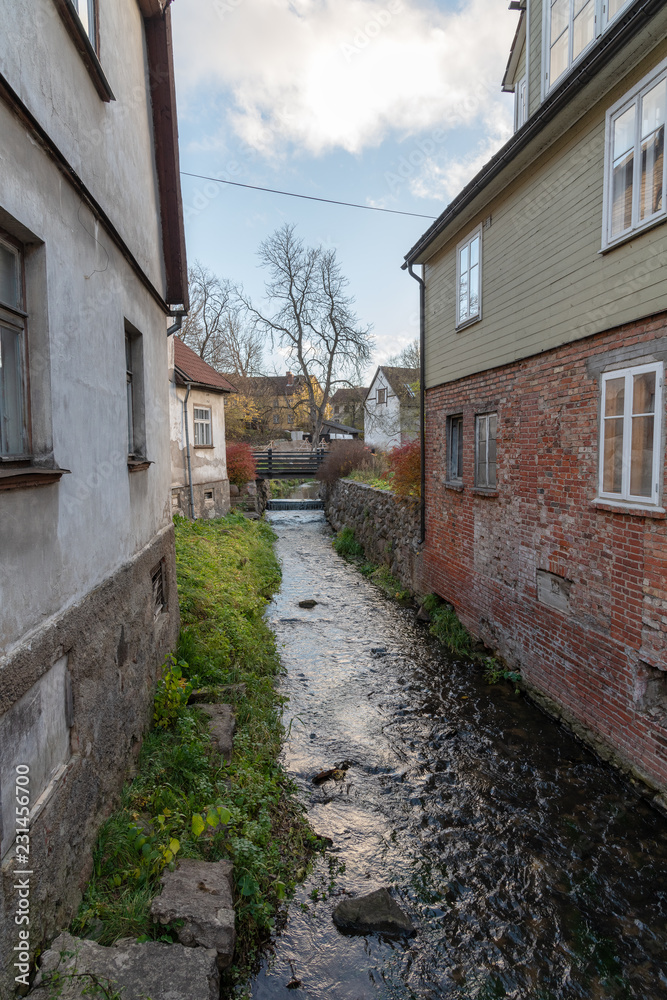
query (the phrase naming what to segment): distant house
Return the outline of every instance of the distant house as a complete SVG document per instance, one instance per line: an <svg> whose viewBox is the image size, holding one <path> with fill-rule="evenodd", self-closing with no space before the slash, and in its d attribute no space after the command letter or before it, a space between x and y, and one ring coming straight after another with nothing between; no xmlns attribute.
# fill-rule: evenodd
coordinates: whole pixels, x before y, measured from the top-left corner
<svg viewBox="0 0 667 1000"><path fill-rule="evenodd" d="M230 490L226 464L225 413L225 396L236 391L230 381L206 363L175 335L170 341L170 428L172 484L172 512L196 518L222 516L230 510Z"/></svg>
<svg viewBox="0 0 667 1000"><path fill-rule="evenodd" d="M667 4L640 0L569 3L518 0L519 22L503 86L515 94L515 133L407 253L406 266L424 268L425 502L424 586L454 605L466 627L503 655L551 711L655 788L667 791L667 502L665 367L667 360L667 283L665 279L667 163L664 154L667 101Z"/></svg>
<svg viewBox="0 0 667 1000"><path fill-rule="evenodd" d="M359 429L363 435L365 416L365 401L369 390L368 387L340 387L333 395L330 401L333 420Z"/></svg>
<svg viewBox="0 0 667 1000"><path fill-rule="evenodd" d="M336 422L332 420L325 420L322 424L319 437L320 443L324 442L328 443L333 440L351 440L360 438L362 431L358 428ZM312 441L312 432L300 431L292 431L292 441L301 441L303 440Z"/></svg>
<svg viewBox="0 0 667 1000"><path fill-rule="evenodd" d="M364 438L366 443L372 447L386 451L416 439L419 435L419 370L410 368L380 366L375 373L365 399L365 415Z"/></svg>
<svg viewBox="0 0 667 1000"><path fill-rule="evenodd" d="M268 435L297 430L310 431L311 422L307 383L304 376L287 371L283 376L244 376L228 375L240 395L234 404L244 406L246 429L252 429ZM316 394L320 386L316 385Z"/></svg>
<svg viewBox="0 0 667 1000"><path fill-rule="evenodd" d="M3 0L0 45L0 444L0 849L3 877L0 889L0 997L15 996L18 936L14 915L29 895L9 875L22 858L14 835L29 831L30 955L72 919L93 864L92 847L140 747L151 718L157 671L177 641L179 626L173 527L168 500L171 480L168 431L167 330L187 308L187 274L179 176L170 7L164 0L116 0L112 3L59 0L38 6ZM16 774L29 775L29 817L17 823Z"/></svg>

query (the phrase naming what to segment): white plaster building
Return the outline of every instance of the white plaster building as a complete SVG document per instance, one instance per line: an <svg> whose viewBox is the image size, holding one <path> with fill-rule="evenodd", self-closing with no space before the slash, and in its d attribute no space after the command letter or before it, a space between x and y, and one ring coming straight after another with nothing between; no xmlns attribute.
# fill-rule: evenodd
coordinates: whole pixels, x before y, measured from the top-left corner
<svg viewBox="0 0 667 1000"><path fill-rule="evenodd" d="M170 426L172 485L172 513L190 517L221 517L230 510L230 487L227 473L224 398L236 389L227 378L216 371L187 346L178 336L170 337Z"/></svg>
<svg viewBox="0 0 667 1000"><path fill-rule="evenodd" d="M149 721L157 668L177 639L178 615L171 516L167 360L167 327L187 304L187 278L180 192L169 0L42 0L27 7L21 0L3 0L0 37L0 572L0 790L2 889L0 896L0 995L9 997L17 970L10 970L16 929L14 780L17 766L30 768L31 953L71 919L92 866L91 848L99 825L113 803Z"/></svg>
<svg viewBox="0 0 667 1000"><path fill-rule="evenodd" d="M387 451L413 440L419 436L419 369L384 366L380 366L375 373L367 393L365 403L364 438L366 444L381 451Z"/></svg>

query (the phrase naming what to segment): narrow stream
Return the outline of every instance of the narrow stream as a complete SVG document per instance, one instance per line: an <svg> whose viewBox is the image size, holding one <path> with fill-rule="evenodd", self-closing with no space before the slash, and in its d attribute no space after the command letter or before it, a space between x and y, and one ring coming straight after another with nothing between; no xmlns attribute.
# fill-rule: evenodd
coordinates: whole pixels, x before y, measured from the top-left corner
<svg viewBox="0 0 667 1000"><path fill-rule="evenodd" d="M667 998L667 822L610 768L508 685L486 686L477 670L450 658L412 611L391 601L332 551L330 530L319 512L268 514L276 530L284 582L269 611L287 673L283 681L289 734L284 761L300 790L315 829L334 842L291 902L287 922L251 988L254 1000L303 997L342 1000L377 998L520 998L524 1000ZM365 894L386 885L419 930L409 941L341 935L332 923L332 910L344 894ZM348 760L346 779L313 786L312 775ZM319 602L312 610L300 609L298 601L311 598Z"/></svg>

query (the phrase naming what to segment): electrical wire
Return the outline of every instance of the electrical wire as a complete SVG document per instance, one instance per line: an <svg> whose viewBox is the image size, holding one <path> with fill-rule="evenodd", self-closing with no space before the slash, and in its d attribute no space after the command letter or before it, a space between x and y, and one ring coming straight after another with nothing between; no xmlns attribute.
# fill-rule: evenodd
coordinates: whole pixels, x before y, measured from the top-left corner
<svg viewBox="0 0 667 1000"><path fill-rule="evenodd" d="M223 184L297 198L366 210L433 220L437 217L423 214L408 212L373 206L352 203L302 194L237 182L220 178L197 174L184 171L179 171L182 175Z"/></svg>

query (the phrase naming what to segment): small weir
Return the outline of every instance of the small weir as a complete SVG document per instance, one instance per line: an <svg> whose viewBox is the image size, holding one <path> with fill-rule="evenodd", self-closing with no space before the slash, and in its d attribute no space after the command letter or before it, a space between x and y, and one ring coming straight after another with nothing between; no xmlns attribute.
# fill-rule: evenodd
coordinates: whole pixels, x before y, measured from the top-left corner
<svg viewBox="0 0 667 1000"><path fill-rule="evenodd" d="M324 504L322 500L316 499L295 499L271 499L267 501L267 511L280 511L324 510Z"/></svg>
<svg viewBox="0 0 667 1000"><path fill-rule="evenodd" d="M476 668L449 657L411 610L391 601L332 551L330 531L321 512L303 507L269 512L283 568L283 584L268 612L287 672L283 680L288 733L283 759L302 796L314 828L333 843L298 890L270 955L252 983L253 1000L302 997L323 1000L488 1000L504 996L518 1000L659 1000L667 997L667 823L630 784L509 685L487 686ZM418 929L408 941L342 935L331 922L334 906L347 895L364 895L385 885ZM344 778L313 785L314 774L345 762Z"/></svg>

